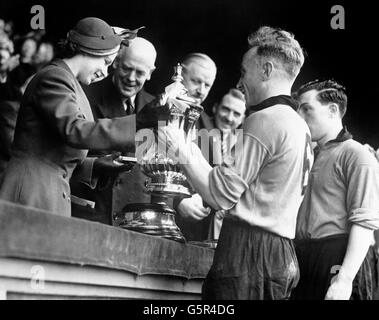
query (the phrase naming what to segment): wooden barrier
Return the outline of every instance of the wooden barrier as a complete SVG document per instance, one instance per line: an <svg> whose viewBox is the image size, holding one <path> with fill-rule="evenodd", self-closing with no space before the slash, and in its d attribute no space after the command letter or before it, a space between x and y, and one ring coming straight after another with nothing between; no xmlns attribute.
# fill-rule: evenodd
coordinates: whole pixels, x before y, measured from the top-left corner
<svg viewBox="0 0 379 320"><path fill-rule="evenodd" d="M200 299L202 282L211 266L214 250L141 234L81 219L60 217L49 213L0 200L0 299Z"/></svg>

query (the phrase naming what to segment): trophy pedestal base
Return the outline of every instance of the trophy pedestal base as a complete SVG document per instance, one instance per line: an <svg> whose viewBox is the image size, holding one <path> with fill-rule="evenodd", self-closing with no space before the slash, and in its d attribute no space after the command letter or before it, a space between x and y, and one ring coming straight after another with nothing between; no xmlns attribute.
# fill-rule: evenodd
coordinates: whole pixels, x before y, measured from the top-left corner
<svg viewBox="0 0 379 320"><path fill-rule="evenodd" d="M127 205L122 211L115 216L115 222L116 226L130 230L150 235L157 236L184 243L187 242L175 221L175 211L170 208L165 204L159 203L136 203Z"/></svg>

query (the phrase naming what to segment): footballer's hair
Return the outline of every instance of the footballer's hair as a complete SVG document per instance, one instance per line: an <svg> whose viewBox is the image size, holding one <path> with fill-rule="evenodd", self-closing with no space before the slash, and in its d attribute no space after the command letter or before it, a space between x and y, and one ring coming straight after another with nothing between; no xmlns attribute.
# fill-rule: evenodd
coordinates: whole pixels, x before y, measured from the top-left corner
<svg viewBox="0 0 379 320"><path fill-rule="evenodd" d="M263 26L249 35L248 40L249 48L257 48L256 52L258 56L276 59L282 66L291 80L295 79L304 63L305 57L304 52L299 43L295 38L293 34L289 32L280 29L267 26Z"/></svg>
<svg viewBox="0 0 379 320"><path fill-rule="evenodd" d="M304 93L313 90L317 90L317 98L319 102L323 104L332 103L337 103L341 117L341 118L345 115L347 108L347 96L345 87L334 80L315 80L307 83L301 86L296 92L293 96L297 99Z"/></svg>

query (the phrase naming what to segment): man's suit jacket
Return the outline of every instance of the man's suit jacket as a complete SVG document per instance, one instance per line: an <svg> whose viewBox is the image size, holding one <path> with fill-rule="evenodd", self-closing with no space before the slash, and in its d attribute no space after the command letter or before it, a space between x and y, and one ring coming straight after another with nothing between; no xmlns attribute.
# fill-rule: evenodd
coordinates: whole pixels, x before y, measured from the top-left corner
<svg viewBox="0 0 379 320"><path fill-rule="evenodd" d="M74 74L63 60L56 60L38 72L29 84L24 94L18 115L12 150L12 157L6 169L0 178L0 199L6 200L46 210L55 214L67 216L71 216L71 210L69 180L75 167L85 159L89 149L98 150L125 150L129 147L134 145L135 127L135 120L125 117L114 119L102 119L93 123L93 116L88 100Z"/></svg>
<svg viewBox="0 0 379 320"><path fill-rule="evenodd" d="M86 208L73 203L72 208L73 216L110 224L113 222L112 217L113 214L120 211L129 203L143 203L150 202L150 196L145 193L144 184L146 177L139 168L138 164L135 164L132 171L122 173L115 177L101 177L98 182L96 188L92 189L86 185L76 182L72 179L71 184L73 194L83 199L89 200L95 203L95 209ZM113 83L111 75L103 80L93 84L85 88L86 94L90 102L95 119L102 118L112 118L124 116L125 112L120 95ZM135 111L138 112L148 103L152 101L154 97L142 89L136 96L135 101ZM103 155L107 153L91 152L90 150L89 156ZM126 155L134 156L134 149Z"/></svg>
<svg viewBox="0 0 379 320"><path fill-rule="evenodd" d="M215 210L212 210L211 214L206 218L200 221L194 221L183 218L178 214L176 220L178 226L182 231L187 240L197 240L195 241L205 240L217 236L221 227L222 221L215 216ZM222 149L222 136L220 130L217 129L214 118L203 112L195 125L197 130L206 130L209 135L202 136L209 141L204 145L208 146L208 150L203 150L202 148L203 155L208 161L212 167L221 164L223 160ZM179 200L174 201L174 206L177 207ZM198 142L199 147L202 145L199 137Z"/></svg>

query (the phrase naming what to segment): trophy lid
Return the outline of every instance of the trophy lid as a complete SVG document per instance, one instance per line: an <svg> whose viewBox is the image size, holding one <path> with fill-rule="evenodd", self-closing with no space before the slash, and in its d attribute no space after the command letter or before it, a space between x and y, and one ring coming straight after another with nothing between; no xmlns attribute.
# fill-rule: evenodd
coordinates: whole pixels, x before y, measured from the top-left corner
<svg viewBox="0 0 379 320"><path fill-rule="evenodd" d="M174 68L174 74L171 79L174 81L180 81L182 82L184 80L182 74L182 70L183 68L181 64L179 62Z"/></svg>

